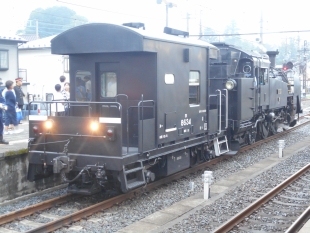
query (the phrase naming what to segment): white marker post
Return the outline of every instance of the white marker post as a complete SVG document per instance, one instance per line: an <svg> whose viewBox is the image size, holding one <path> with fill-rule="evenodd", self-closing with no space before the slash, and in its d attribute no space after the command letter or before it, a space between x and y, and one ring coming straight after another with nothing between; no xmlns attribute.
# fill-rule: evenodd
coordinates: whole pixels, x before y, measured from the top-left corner
<svg viewBox="0 0 310 233"><path fill-rule="evenodd" d="M203 175L202 174L202 179L204 183L204 198L205 200L211 198L210 193L210 187L213 182L213 172L211 171L205 171Z"/></svg>
<svg viewBox="0 0 310 233"><path fill-rule="evenodd" d="M284 140L280 140L278 141L279 149L279 158L282 158L283 156L283 150L285 146L285 141Z"/></svg>

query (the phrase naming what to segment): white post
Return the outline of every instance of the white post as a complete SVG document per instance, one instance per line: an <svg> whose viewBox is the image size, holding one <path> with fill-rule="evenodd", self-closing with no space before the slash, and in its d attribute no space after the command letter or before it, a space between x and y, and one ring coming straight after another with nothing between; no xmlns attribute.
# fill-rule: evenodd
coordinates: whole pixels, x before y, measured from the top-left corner
<svg viewBox="0 0 310 233"><path fill-rule="evenodd" d="M282 158L283 156L283 150L285 146L285 141L284 140L280 140L278 141L279 149L279 158Z"/></svg>
<svg viewBox="0 0 310 233"><path fill-rule="evenodd" d="M205 171L203 175L202 174L202 178L204 183L204 198L205 200L211 198L210 191L210 187L213 182L213 172L211 171Z"/></svg>
<svg viewBox="0 0 310 233"><path fill-rule="evenodd" d="M191 182L190 181L189 186L190 191L194 191L194 182Z"/></svg>

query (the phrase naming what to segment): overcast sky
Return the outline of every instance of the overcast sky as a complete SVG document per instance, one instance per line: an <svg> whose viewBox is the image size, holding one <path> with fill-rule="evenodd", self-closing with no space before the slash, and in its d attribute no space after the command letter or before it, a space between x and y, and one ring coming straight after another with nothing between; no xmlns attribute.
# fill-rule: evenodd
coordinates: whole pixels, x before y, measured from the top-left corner
<svg viewBox="0 0 310 233"><path fill-rule="evenodd" d="M225 27L234 19L236 22L240 33L259 32L260 30L261 10L263 13L263 28L264 32L307 30L310 28L307 18L309 10L305 0L297 0L293 1L283 0L262 0L258 1L244 0L218 0L214 1L200 0L170 0L177 6L169 9L169 26L183 30L187 30L187 22L186 17L188 13L190 17L189 31L191 35L195 35L199 33L200 18L201 14L201 24L205 27L211 28L220 34L224 32ZM0 35L14 35L18 29L22 29L26 23L32 10L40 7L44 9L54 6L65 6L75 11L76 13L85 17L91 22L105 22L121 24L127 22L145 22L147 30L163 31L166 21L166 10L165 3L157 4L155 0L58 0L11 0L1 5L0 21L1 19ZM296 33L292 34L280 34L264 35L264 42L269 43L276 43L288 37L293 37L299 35L303 44L303 40L309 40L310 45L310 33ZM249 40L254 40L259 35L243 37Z"/></svg>

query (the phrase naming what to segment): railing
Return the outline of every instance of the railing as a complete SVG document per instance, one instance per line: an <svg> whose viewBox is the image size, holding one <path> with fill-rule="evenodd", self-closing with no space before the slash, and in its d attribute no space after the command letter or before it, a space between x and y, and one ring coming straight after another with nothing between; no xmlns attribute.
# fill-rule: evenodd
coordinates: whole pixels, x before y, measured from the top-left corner
<svg viewBox="0 0 310 233"><path fill-rule="evenodd" d="M52 116L52 104L55 104L56 107L55 112L58 112L59 108L58 104L67 104L70 108L75 107L88 107L88 117L92 117L92 115L97 116L102 114L101 110L103 105L112 106L117 106L118 113L120 118L122 119L122 123L124 122L123 119L122 104L117 101L118 97L126 97L126 107L127 111L126 118L126 141L127 153L129 153L130 142L129 137L130 139L129 132L129 123L133 123L129 121L130 109L134 108L138 110L138 116L137 121L139 126L139 120L142 120L142 132L139 136L139 127L138 128L138 136L142 138L142 143L141 147L143 152L143 129L144 113L145 109L153 108L152 109L153 114L152 118L155 118L155 101L151 100L143 100L143 94L141 100L136 102L136 106L128 106L128 96L123 94L118 94L120 95L115 96L115 102L89 102L67 101L60 100L46 101L33 101L29 103L28 115L30 115L31 105L34 104L40 104L41 106L45 106L45 108L47 116ZM60 117L79 116L79 114L74 114L73 115L71 111L68 116L58 116ZM145 106L145 104L148 104L151 103L151 106ZM96 106L95 110L93 111L94 106ZM122 137L123 139L123 135L121 132ZM139 149L139 142L138 147Z"/></svg>
<svg viewBox="0 0 310 233"><path fill-rule="evenodd" d="M152 103L152 106L146 106L148 109L149 107L153 108L153 118L155 118L155 101L151 100L145 100L143 99L143 95L141 95L141 100L138 104L138 121L141 120L142 120L142 128L141 133L142 131L141 139L142 143L141 144L141 151L139 151L140 153L143 152L143 140L144 136L143 134L144 130L143 132L144 118L144 103ZM141 114L140 112L140 108L142 108ZM142 116L142 119L141 118Z"/></svg>

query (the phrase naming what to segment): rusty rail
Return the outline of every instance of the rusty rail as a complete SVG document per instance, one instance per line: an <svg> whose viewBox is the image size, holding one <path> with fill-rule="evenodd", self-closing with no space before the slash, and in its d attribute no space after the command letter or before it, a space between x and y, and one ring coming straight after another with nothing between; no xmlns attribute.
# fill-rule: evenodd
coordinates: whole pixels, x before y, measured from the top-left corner
<svg viewBox="0 0 310 233"><path fill-rule="evenodd" d="M285 233L293 233L298 232L305 222L307 222L310 217L310 205L299 217L289 228Z"/></svg>
<svg viewBox="0 0 310 233"><path fill-rule="evenodd" d="M159 186L181 178L190 174L198 171L215 164L226 159L234 157L231 155L224 155L203 163L196 166L177 173L170 176L162 179L153 183L147 184L147 186L141 187L137 189L131 191L125 194L120 195L88 207L77 212L63 217L57 220L48 223L40 227L27 231L28 232L50 232L77 221L83 218L90 216L95 213L99 211L105 210L112 207L113 205L118 204L124 201L137 196L142 192L149 191ZM264 140L259 141L249 146L244 147L238 152L243 152L259 145L267 141L273 140L302 126L309 123L310 121L295 127L291 129L275 135ZM11 221L19 217L23 217L31 214L39 210L43 210L44 208L34 210L26 214L18 213L21 215L11 217ZM17 212L21 212L24 210L20 210L9 214L12 216ZM55 205L50 204L50 207L54 206ZM60 204L61 202L56 203ZM4 223L0 223L0 225ZM0 218L1 221L1 215Z"/></svg>
<svg viewBox="0 0 310 233"><path fill-rule="evenodd" d="M70 199L71 199L73 195L71 194L68 194L55 198L36 204L19 210L8 213L9 214L0 215L0 225L7 223L22 217L28 216L38 211L47 209L66 202Z"/></svg>
<svg viewBox="0 0 310 233"><path fill-rule="evenodd" d="M213 233L220 233L227 232L233 228L235 226L241 222L248 216L258 209L264 204L267 202L293 182L310 169L310 164L308 164L301 169L297 172L288 178L280 184L267 193L250 205L243 210L232 218L216 229Z"/></svg>

